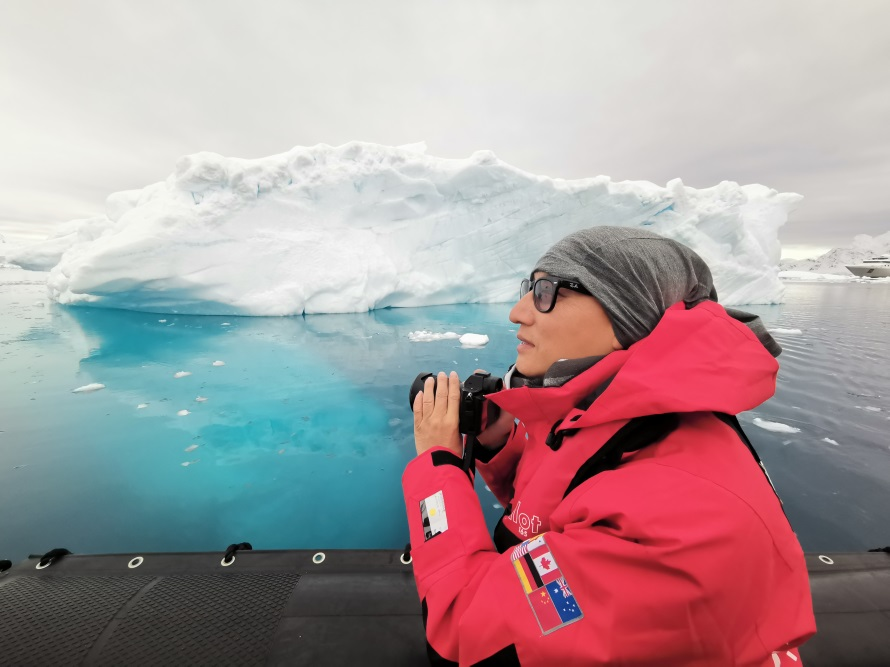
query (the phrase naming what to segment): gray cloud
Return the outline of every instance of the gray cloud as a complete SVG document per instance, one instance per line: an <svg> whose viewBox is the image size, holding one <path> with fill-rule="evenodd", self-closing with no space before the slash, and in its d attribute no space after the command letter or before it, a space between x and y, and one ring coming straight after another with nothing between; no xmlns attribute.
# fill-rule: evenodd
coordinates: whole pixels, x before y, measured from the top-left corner
<svg viewBox="0 0 890 667"><path fill-rule="evenodd" d="M418 2L191 2L48 2L20 2L7 9L0 30L0 220L40 224L99 213L109 192L139 187L166 177L179 155L203 150L254 158L287 150L294 145L338 144L356 139L392 145L426 140L433 155L458 158L485 147L526 171L571 179L606 174L617 180L650 180L662 184L677 176L693 187L707 187L723 180L763 183L780 190L801 192L807 198L781 234L791 244L839 245L856 233L880 234L890 227L883 191L890 176L890 42L882 33L890 22L890 6L882 0L840 4L799 0L714 3L708 1L601 3L556 1Z"/></svg>

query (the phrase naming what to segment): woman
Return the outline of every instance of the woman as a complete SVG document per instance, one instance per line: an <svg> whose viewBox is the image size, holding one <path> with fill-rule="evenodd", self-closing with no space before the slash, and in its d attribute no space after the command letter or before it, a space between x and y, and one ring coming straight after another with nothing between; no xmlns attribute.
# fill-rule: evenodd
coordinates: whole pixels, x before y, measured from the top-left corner
<svg viewBox="0 0 890 667"><path fill-rule="evenodd" d="M718 306L709 269L697 254L677 242L638 229L598 227L568 235L540 258L509 317L518 327L517 361L506 379L509 388L488 398L502 408L501 417L480 434L479 471L506 510L491 540L471 481L461 465L462 444L458 429L459 378L440 373L434 390L431 379L413 403L417 455L402 475L416 576L432 662L445 664L598 665L801 665L795 649L815 631L804 556L772 487L733 415L754 408L774 394L779 348L754 317Z"/></svg>

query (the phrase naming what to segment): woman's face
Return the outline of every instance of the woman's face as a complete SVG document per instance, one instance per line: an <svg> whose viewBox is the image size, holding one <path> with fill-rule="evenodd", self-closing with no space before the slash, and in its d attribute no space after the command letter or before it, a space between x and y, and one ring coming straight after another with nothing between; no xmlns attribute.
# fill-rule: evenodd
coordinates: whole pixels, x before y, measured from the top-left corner
<svg viewBox="0 0 890 667"><path fill-rule="evenodd" d="M551 365L561 359L573 359L606 354L621 348L605 311L593 297L564 288L559 290L553 310L548 313L541 313L535 308L531 291L520 299L510 312L510 321L519 325L516 369L524 375L532 377L543 376ZM533 280L548 275L539 271L532 276Z"/></svg>

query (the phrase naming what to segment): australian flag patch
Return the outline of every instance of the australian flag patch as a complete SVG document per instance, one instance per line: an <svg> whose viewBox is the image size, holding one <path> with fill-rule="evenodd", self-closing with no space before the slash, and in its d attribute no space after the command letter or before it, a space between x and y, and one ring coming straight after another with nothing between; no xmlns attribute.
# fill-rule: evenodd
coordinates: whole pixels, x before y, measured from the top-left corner
<svg viewBox="0 0 890 667"><path fill-rule="evenodd" d="M543 635L548 634L583 618L583 614L565 578L546 543L544 535L540 535L516 546L511 554L512 563Z"/></svg>

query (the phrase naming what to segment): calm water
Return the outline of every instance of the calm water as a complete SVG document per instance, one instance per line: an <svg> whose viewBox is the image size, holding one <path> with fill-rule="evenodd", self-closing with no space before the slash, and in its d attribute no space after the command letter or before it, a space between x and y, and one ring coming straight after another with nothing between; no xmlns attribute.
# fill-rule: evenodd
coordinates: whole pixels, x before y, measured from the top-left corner
<svg viewBox="0 0 890 667"><path fill-rule="evenodd" d="M408 537L400 490L400 474L414 452L406 388L419 370L455 369L464 377L478 367L503 371L515 356L515 327L506 320L510 305L440 307L299 318L247 318L179 316L54 306L46 302L39 276L16 270L0 271L0 558L19 559L60 546L82 553L219 550L233 542L249 541L257 548L401 548ZM783 306L753 307L771 327L802 330L801 334L776 334L785 349L776 398L740 418L768 467L806 550L857 550L890 544L890 420L890 344L890 284L790 284ZM492 341L483 349L463 349L456 340L412 344L406 334L418 330L486 333ZM753 426L755 416L801 429L798 433L775 433ZM500 515L494 497L480 485L479 494L491 524ZM72 389L92 383L107 385L102 391L74 394Z"/></svg>

